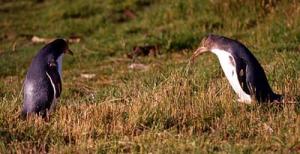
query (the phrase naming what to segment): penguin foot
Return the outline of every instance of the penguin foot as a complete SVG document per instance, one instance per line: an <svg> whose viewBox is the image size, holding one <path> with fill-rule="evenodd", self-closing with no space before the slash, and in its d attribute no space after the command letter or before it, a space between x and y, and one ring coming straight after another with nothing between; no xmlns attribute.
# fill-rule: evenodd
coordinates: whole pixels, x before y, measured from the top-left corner
<svg viewBox="0 0 300 154"><path fill-rule="evenodd" d="M247 104L251 104L251 100L249 100L240 98L236 100L238 101L238 102Z"/></svg>

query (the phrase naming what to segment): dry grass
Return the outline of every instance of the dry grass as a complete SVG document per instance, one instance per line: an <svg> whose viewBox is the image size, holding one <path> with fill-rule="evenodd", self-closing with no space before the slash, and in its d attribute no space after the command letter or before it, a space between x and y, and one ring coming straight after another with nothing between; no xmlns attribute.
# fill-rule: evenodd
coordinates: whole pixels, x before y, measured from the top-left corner
<svg viewBox="0 0 300 154"><path fill-rule="evenodd" d="M137 72L131 80L113 84L114 88L108 90L106 96L100 99L97 92L93 94L85 93L82 99L75 95L67 99L62 98L50 121L46 122L38 118L23 121L18 118L19 102L10 104L8 99L2 103L1 120L5 129L1 130L3 145L16 152L57 152L61 153L94 151L103 152L175 152L216 152L220 151L235 152L244 152L248 151L255 152L297 152L299 148L300 123L299 114L299 108L293 104L284 106L272 105L267 106L258 104L246 105L234 101L235 96L226 80L223 76L217 80L213 79L203 86L200 76L200 72L195 65L187 75L183 67L165 74L155 73L157 69L151 69L148 75L154 74L143 80L136 80L144 72ZM299 85L299 83L288 84L280 88L287 89L288 102L293 100L300 90L289 91L294 84ZM13 118L4 118L11 114ZM102 83L95 83L101 87ZM78 88L84 90L84 86ZM88 80L84 82L94 82Z"/></svg>

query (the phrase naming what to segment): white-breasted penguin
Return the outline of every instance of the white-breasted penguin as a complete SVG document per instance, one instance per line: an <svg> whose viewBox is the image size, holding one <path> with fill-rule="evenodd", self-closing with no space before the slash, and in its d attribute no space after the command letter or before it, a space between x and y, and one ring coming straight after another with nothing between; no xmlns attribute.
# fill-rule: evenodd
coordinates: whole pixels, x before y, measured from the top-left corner
<svg viewBox="0 0 300 154"><path fill-rule="evenodd" d="M52 42L44 46L37 54L33 59L29 68L24 82L23 93L24 94L23 107L21 115L24 118L31 114L35 114L40 115L45 118L50 110L53 106L55 104L56 100L60 95L62 91L61 77L62 63L62 57L64 53L68 53L73 54L71 50L70 50L66 41L62 39L57 39Z"/></svg>
<svg viewBox="0 0 300 154"><path fill-rule="evenodd" d="M250 51L241 43L239 41L224 37L225 36L212 35L208 35L202 39L200 45L194 53L191 59L195 59L199 55L207 51L210 51L215 54L218 58L222 68L230 84L239 97L238 102L251 103L253 98L260 102L272 102L276 101L279 102L282 100L282 96L274 93L269 85L264 71L262 67L258 61Z"/></svg>

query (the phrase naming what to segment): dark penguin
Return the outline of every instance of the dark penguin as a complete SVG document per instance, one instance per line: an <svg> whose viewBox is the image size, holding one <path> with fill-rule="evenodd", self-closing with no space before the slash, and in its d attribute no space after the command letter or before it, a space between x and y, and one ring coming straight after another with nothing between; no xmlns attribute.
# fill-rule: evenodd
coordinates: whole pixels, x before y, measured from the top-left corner
<svg viewBox="0 0 300 154"><path fill-rule="evenodd" d="M45 118L50 111L53 107L57 98L59 97L62 91L61 76L62 61L62 57L64 53L68 53L72 54L68 47L67 43L62 39L57 39L43 47L33 59L26 75L24 83L24 96L23 109L21 115L24 118L31 114L37 114Z"/></svg>
<svg viewBox="0 0 300 154"><path fill-rule="evenodd" d="M262 67L258 61L250 51L241 43L239 41L228 38L222 36L212 35L208 35L202 39L200 46L193 54L192 59L196 58L199 55L207 51L211 51L212 53L216 54L220 62L222 68L228 80L232 87L239 97L238 101L240 102L251 103L253 97L259 102L279 102L282 100L282 96L274 93L269 85L264 71Z"/></svg>

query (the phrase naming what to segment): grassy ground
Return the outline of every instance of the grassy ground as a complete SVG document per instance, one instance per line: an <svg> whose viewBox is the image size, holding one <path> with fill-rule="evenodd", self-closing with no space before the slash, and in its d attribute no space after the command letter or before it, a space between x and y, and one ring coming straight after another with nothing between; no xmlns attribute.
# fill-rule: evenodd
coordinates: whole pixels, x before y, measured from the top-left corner
<svg viewBox="0 0 300 154"><path fill-rule="evenodd" d="M249 105L238 103L235 94L226 79L215 56L211 54L206 54L198 58L196 63L187 70L188 59L204 35L211 33L228 36L242 41L256 56L266 71L269 81L275 92L284 94L287 102L294 102L300 93L300 3L295 0L188 0L184 1L176 0L89 0L59 1L0 0L0 149L0 153L39 152L66 153L105 152L178 153L213 153L217 152L236 153L272 152L279 153L300 153L300 108L295 105L286 105L282 107L255 104ZM76 55L64 57L63 84L63 92L56 109L48 123L38 118L22 121L18 117L22 104L21 89L26 70L33 56L45 44L33 44L30 39L33 35L46 38L61 37L66 38L75 34L82 38L80 43L69 45ZM158 45L160 49L160 56L139 57L135 62L145 64L148 69L142 70L131 69L127 67L134 62L126 57L134 45ZM87 79L81 76L83 74L95 74L95 78Z"/></svg>

